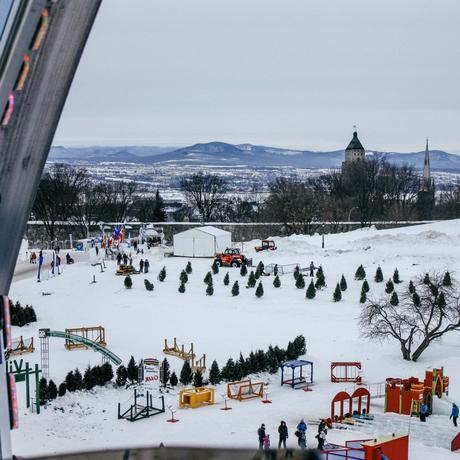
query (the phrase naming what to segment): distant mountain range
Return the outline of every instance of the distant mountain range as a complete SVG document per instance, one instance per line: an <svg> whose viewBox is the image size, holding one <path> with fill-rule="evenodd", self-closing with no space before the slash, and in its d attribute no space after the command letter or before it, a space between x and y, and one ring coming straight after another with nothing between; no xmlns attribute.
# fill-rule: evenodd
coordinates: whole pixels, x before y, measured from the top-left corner
<svg viewBox="0 0 460 460"><path fill-rule="evenodd" d="M235 145L221 142L209 142L182 148L166 147L86 147L70 148L59 146L52 147L47 161L83 164L120 163L130 163L148 165L190 165L216 167L242 167L259 168L286 167L320 169L337 168L341 166L344 156L344 150L325 152L317 152L286 149L246 144ZM444 151L432 150L430 154L431 166L433 170L453 172L460 172L460 155L451 154ZM381 154L385 156L389 162L400 165L409 164L419 169L423 169L424 151L409 153L367 151L367 155Z"/></svg>

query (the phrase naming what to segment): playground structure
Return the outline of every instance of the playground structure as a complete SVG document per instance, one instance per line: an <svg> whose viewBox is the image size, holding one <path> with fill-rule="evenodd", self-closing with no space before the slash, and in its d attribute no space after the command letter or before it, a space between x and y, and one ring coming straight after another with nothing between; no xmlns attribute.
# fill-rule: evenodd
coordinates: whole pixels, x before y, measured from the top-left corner
<svg viewBox="0 0 460 460"><path fill-rule="evenodd" d="M343 419L351 417L354 412L356 415L369 414L370 409L371 397L370 393L365 387L359 387L353 392L351 396L348 392L344 391L339 392L333 399L331 402L331 415L330 417L332 421L342 421ZM339 411L337 415L335 409L338 402L339 406ZM364 398L366 398L365 404L362 403ZM363 408L364 404L365 408Z"/></svg>
<svg viewBox="0 0 460 460"><path fill-rule="evenodd" d="M198 370L202 373L206 371L206 356L204 353L200 358L196 360L196 355L194 351L194 343L189 343L190 347L186 350L184 344L178 346L176 337L174 337L173 342L173 346L168 346L168 342L165 338L165 343L163 351L164 354L174 356L179 358L190 363L193 372L197 372Z"/></svg>
<svg viewBox="0 0 460 460"><path fill-rule="evenodd" d="M94 327L68 328L64 329L67 336L65 340L65 345L64 345L67 350L78 349L87 349L88 345L80 341L76 341L71 337L77 336L96 343L103 347L107 346L106 345L105 336L105 328L101 326Z"/></svg>
<svg viewBox="0 0 460 460"><path fill-rule="evenodd" d="M362 377L359 372L362 368L361 362L331 362L331 383L340 383L349 382L358 384L362 384Z"/></svg>
<svg viewBox="0 0 460 460"><path fill-rule="evenodd" d="M180 391L179 402L179 408L195 408L200 407L204 405L210 405L214 404L215 399L215 392L214 388L198 387L194 388L185 389Z"/></svg>
<svg viewBox="0 0 460 460"><path fill-rule="evenodd" d="M165 412L164 396L160 396L159 398L161 402L160 407L155 407L153 404L153 400L152 396L148 390L145 394L139 394L138 390L134 389L133 399L133 403L129 405L130 406L123 411L121 407L121 403L118 403L118 419L125 419L132 422L143 419L151 417ZM145 402L143 404L138 401L145 395Z"/></svg>
<svg viewBox="0 0 460 460"><path fill-rule="evenodd" d="M228 383L227 388L227 397L230 399L241 401L254 398L263 398L264 390L264 383L260 382L254 383L249 379L246 380L238 381Z"/></svg>
<svg viewBox="0 0 460 460"><path fill-rule="evenodd" d="M290 360L292 361L287 361L281 364L281 385L288 385L295 389L306 388L313 384L313 362L304 360ZM285 377L285 369L291 369L291 378ZM303 374L303 368L309 366L309 374Z"/></svg>
<svg viewBox="0 0 460 460"><path fill-rule="evenodd" d="M28 338L20 337L12 340L12 347L7 350L9 356L14 356L21 355L27 353L33 353L35 350L33 337Z"/></svg>
<svg viewBox="0 0 460 460"><path fill-rule="evenodd" d="M451 451L455 451L460 450L460 433L458 433L454 438L451 443Z"/></svg>
<svg viewBox="0 0 460 460"><path fill-rule="evenodd" d="M385 393L385 401L384 412L392 412L405 415L418 416L420 411L420 407L422 403L426 403L428 407L429 413L433 413L434 399L436 395L439 399L448 394L449 378L443 375L443 367L425 371L425 378L422 382L418 378L412 377L406 379L388 378L386 382Z"/></svg>
<svg viewBox="0 0 460 460"><path fill-rule="evenodd" d="M58 331L52 331L49 329L39 329L40 347L40 358L42 373L43 377L49 379L49 338L52 337L65 339L66 341L69 339L73 342L84 344L86 348L88 348L101 354L103 359L110 361L117 366L121 364L122 360L115 354L98 343L93 341L88 338L66 332Z"/></svg>
<svg viewBox="0 0 460 460"><path fill-rule="evenodd" d="M122 276L126 276L134 274L139 274L140 272L135 269L134 266L130 265L121 264L117 267L116 274L117 275Z"/></svg>
<svg viewBox="0 0 460 460"><path fill-rule="evenodd" d="M25 382L26 386L26 407L30 409L31 405L30 377L33 376L35 381L35 396L33 404L35 408L37 414L40 414L39 387L39 383L41 370L39 368L38 364L35 364L34 369L30 368L29 364L30 363L26 362L23 368L23 359L20 359L19 364L16 360L8 361L9 366L8 367L7 372L10 377L13 377L16 383Z"/></svg>

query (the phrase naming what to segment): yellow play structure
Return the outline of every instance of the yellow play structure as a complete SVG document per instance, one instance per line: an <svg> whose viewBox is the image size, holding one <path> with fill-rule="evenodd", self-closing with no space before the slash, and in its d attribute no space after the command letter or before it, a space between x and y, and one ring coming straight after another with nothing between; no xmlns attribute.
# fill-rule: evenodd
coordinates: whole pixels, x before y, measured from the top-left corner
<svg viewBox="0 0 460 460"><path fill-rule="evenodd" d="M206 355L204 354L197 360L195 360L196 356L193 343L188 344L191 346L186 349L184 344L178 346L176 337L174 337L172 346L168 346L168 342L165 338L165 345L162 353L169 355L177 357L181 359L190 363L193 372L200 370L202 373L206 371Z"/></svg>
<svg viewBox="0 0 460 460"><path fill-rule="evenodd" d="M97 326L95 327L67 328L65 329L65 333L75 335L95 342L101 346L106 347L105 334L105 328L101 326ZM88 347L83 343L73 341L70 337L66 337L65 344L65 348L69 350L82 348L85 349Z"/></svg>
<svg viewBox="0 0 460 460"><path fill-rule="evenodd" d="M209 405L214 404L214 388L196 387L198 388L193 388L181 390L180 393L179 408L195 408L200 407L204 405Z"/></svg>

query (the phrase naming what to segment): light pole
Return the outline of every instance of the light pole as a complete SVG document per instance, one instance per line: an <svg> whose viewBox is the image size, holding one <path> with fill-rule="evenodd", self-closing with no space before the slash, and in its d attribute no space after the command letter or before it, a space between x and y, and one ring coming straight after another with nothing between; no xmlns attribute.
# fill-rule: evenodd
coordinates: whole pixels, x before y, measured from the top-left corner
<svg viewBox="0 0 460 460"><path fill-rule="evenodd" d="M324 249L324 236L325 226L326 225L322 224L322 249Z"/></svg>

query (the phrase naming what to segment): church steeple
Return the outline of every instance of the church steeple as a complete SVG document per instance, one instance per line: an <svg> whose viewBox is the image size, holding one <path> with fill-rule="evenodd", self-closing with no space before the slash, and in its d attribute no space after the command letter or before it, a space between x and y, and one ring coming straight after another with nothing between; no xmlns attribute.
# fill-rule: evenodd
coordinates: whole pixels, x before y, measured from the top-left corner
<svg viewBox="0 0 460 460"><path fill-rule="evenodd" d="M426 142L426 146L424 162L423 177L424 186L426 187L430 185L431 181L430 160L429 151L428 138L427 136Z"/></svg>

